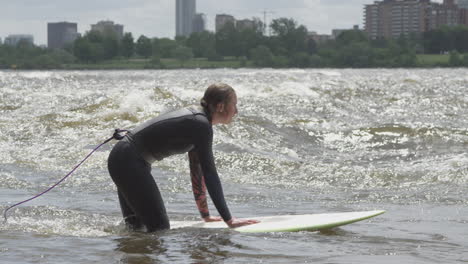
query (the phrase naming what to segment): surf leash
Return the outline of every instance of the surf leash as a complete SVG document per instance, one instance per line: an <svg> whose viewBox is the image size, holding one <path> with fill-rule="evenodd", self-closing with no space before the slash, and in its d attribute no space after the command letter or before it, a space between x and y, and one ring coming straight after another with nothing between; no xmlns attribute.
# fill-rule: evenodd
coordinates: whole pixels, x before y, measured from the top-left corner
<svg viewBox="0 0 468 264"><path fill-rule="evenodd" d="M7 219L7 212L11 209L15 207L35 199L43 195L51 190L61 183L77 170L91 155L104 145L113 139L120 140L124 138L125 136L129 131L120 129L115 129L114 133L112 136L96 147L79 163L65 176L63 178L53 185L46 190L26 200L17 203L5 209L3 215L6 223Z"/></svg>

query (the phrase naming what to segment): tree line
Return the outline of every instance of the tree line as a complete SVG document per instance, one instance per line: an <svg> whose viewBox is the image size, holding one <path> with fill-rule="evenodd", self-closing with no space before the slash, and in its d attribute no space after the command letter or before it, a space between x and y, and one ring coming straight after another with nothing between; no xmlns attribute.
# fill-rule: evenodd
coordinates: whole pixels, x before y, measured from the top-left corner
<svg viewBox="0 0 468 264"><path fill-rule="evenodd" d="M192 34L188 37L164 38L149 38L143 35L135 39L131 33L127 33L120 39L112 32L91 31L80 37L63 50L51 50L20 42L16 47L0 45L0 68L9 68L15 65L19 68L59 68L64 64L71 64L75 63L92 64L110 60L131 59L147 59L149 67L160 68L164 66L162 59L176 58L181 64L194 58L204 58L210 61L220 61L227 57L233 57L246 62L255 67L275 67L279 68L296 67L352 67L356 68L375 67L414 67L421 66L417 58L417 54L439 54L450 53L450 62L437 66L468 66L468 27L464 26L449 27L445 26L422 34L404 35L397 39L369 39L363 31L357 30L344 31L335 39L318 44L309 35L306 27L298 24L294 19L280 18L272 21L270 25L271 36L264 35L262 23L256 23L253 27L240 29L229 23L216 33L206 31Z"/></svg>

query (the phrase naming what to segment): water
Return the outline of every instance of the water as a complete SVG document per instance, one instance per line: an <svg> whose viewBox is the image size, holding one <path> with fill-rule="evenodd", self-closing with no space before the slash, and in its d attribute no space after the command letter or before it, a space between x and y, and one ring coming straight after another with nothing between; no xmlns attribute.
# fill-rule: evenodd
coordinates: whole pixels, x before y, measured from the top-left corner
<svg viewBox="0 0 468 264"><path fill-rule="evenodd" d="M232 125L215 127L214 149L227 200L233 216L240 217L385 209L387 213L371 220L323 232L240 234L227 230L202 230L194 229L172 230L152 234L130 233L122 225L116 190L107 173L106 160L112 144L101 149L71 177L45 196L10 211L8 222L0 224L0 263L398 263L468 263L468 95L467 69L397 70L266 70L105 71L0 71L0 210L42 191L62 177L96 146L110 136L114 128L131 128L161 112L197 103L207 86L214 82L227 82L238 91L239 115ZM191 191L187 157L176 156L154 164L153 173L161 189L170 218L174 220L196 220L198 215Z"/></svg>

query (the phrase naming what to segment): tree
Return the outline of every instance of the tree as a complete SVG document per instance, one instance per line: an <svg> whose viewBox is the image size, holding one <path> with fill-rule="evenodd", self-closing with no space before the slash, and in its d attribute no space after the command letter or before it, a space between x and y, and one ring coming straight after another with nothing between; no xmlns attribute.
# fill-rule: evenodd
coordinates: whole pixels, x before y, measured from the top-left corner
<svg viewBox="0 0 468 264"><path fill-rule="evenodd" d="M464 53L463 60L463 66L468 67L468 53L466 53L465 55Z"/></svg>
<svg viewBox="0 0 468 264"><path fill-rule="evenodd" d="M116 35L114 34L108 34L103 38L102 43L103 55L104 59L111 59L119 55L119 42Z"/></svg>
<svg viewBox="0 0 468 264"><path fill-rule="evenodd" d="M307 43L307 53L310 55L316 54L318 50L317 44L314 39L310 38L308 38Z"/></svg>
<svg viewBox="0 0 468 264"><path fill-rule="evenodd" d="M56 61L61 63L62 64L69 64L75 62L76 58L70 53L64 50L56 49L51 51L50 56Z"/></svg>
<svg viewBox="0 0 468 264"><path fill-rule="evenodd" d="M278 39L280 46L286 50L288 54L283 55L291 55L297 52L307 52L307 43L308 39L307 34L307 28L302 25L298 26L296 21L292 19L284 18L280 18L272 21L270 26L273 31L274 36Z"/></svg>
<svg viewBox="0 0 468 264"><path fill-rule="evenodd" d="M75 40L72 50L74 55L81 61L88 63L91 62L96 62L107 59L111 59L118 55L119 51L119 42L114 32L101 33L101 32L92 30L86 34L86 35Z"/></svg>
<svg viewBox="0 0 468 264"><path fill-rule="evenodd" d="M87 32L85 36L86 39L91 42L96 43L101 43L103 40L103 36L100 31L92 30L88 32Z"/></svg>
<svg viewBox="0 0 468 264"><path fill-rule="evenodd" d="M158 38L154 38L151 40L152 48L152 53L153 57L156 56L160 58L161 54L160 42Z"/></svg>
<svg viewBox="0 0 468 264"><path fill-rule="evenodd" d="M121 49L121 53L124 57L128 58L132 56L134 53L134 40L132 34L133 33L125 33L122 39L121 44L122 48Z"/></svg>
<svg viewBox="0 0 468 264"><path fill-rule="evenodd" d="M271 51L268 47L261 45L250 51L252 60L253 60L254 65L262 67L271 67L273 63L273 55Z"/></svg>
<svg viewBox="0 0 468 264"><path fill-rule="evenodd" d="M143 35L141 35L138 39L136 45L136 53L140 56L145 57L143 58L148 58L152 55L153 51L152 48L152 43L150 39Z"/></svg>
<svg viewBox="0 0 468 264"><path fill-rule="evenodd" d="M345 46L338 49L333 58L333 62L336 66L341 67L356 67L360 68L365 67L369 67L373 66L373 51L368 42L352 42L347 46Z"/></svg>
<svg viewBox="0 0 468 264"><path fill-rule="evenodd" d="M249 51L253 48L258 46L262 44L263 40L264 40L262 31L259 27L262 25L257 23L255 23L253 28L247 28L240 31L238 33L239 40L238 41L239 55L249 57Z"/></svg>
<svg viewBox="0 0 468 264"><path fill-rule="evenodd" d="M158 44L160 52L160 57L163 58L170 58L174 57L173 52L174 54L174 51L178 46L175 40L174 40L167 38L162 38L158 40Z"/></svg>
<svg viewBox="0 0 468 264"><path fill-rule="evenodd" d="M174 57L181 62L181 67L185 66L184 65L184 63L193 58L192 48L191 50L190 48L183 46L178 46L174 51Z"/></svg>
<svg viewBox="0 0 468 264"><path fill-rule="evenodd" d="M366 37L365 33L359 30L347 30L338 35L336 39L336 43L337 47L342 47L352 44L350 43L361 42L368 42L367 35Z"/></svg>
<svg viewBox="0 0 468 264"><path fill-rule="evenodd" d="M290 66L295 67L302 68L306 68L310 66L311 64L311 59L309 55L307 53L303 52L298 52L293 55L290 60Z"/></svg>
<svg viewBox="0 0 468 264"><path fill-rule="evenodd" d="M73 54L81 61L88 63L94 60L92 56L91 45L87 38L83 37L80 37L75 40L73 48Z"/></svg>
<svg viewBox="0 0 468 264"><path fill-rule="evenodd" d="M455 67L459 67L463 65L463 59L460 55L456 50L454 50L450 52L449 63L450 66Z"/></svg>
<svg viewBox="0 0 468 264"><path fill-rule="evenodd" d="M216 51L218 55L225 56L231 56L240 57L241 53L239 46L239 31L235 27L234 23L227 22L216 34Z"/></svg>
<svg viewBox="0 0 468 264"><path fill-rule="evenodd" d="M216 47L216 38L215 34L207 31L202 31L204 32L195 33L191 34L189 38L186 40L187 46L188 47L190 47L193 51L194 56L198 58L201 57L205 57L207 58L213 54L210 54L211 51L215 51Z"/></svg>

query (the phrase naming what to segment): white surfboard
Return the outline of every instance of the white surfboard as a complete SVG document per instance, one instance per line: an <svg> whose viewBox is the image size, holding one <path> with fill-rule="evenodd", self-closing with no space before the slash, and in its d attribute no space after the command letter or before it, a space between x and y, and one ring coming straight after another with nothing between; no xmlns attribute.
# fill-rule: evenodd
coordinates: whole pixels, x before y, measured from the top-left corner
<svg viewBox="0 0 468 264"><path fill-rule="evenodd" d="M271 232L286 232L309 231L315 231L327 229L352 223L368 219L379 215L385 213L384 209L374 211L353 212L337 213L316 214L296 215L284 215L247 218L250 219L255 219L260 221L260 223L241 227L232 229L236 231L248 233ZM171 221L171 229L180 228L227 228L227 225L223 222L208 222L208 223L200 221Z"/></svg>

